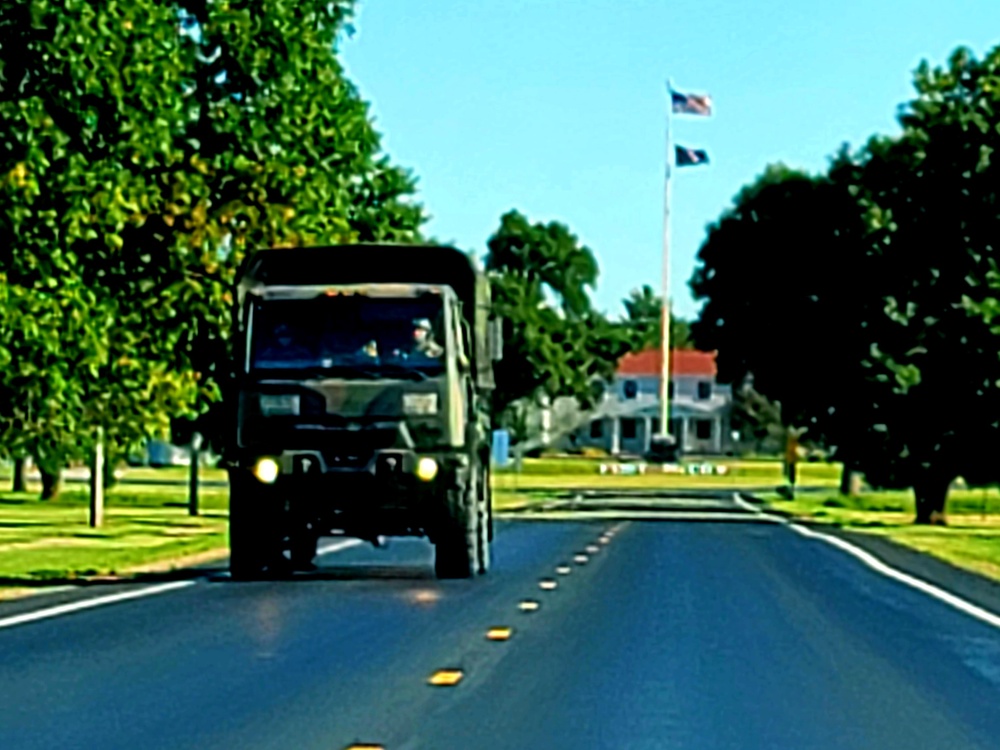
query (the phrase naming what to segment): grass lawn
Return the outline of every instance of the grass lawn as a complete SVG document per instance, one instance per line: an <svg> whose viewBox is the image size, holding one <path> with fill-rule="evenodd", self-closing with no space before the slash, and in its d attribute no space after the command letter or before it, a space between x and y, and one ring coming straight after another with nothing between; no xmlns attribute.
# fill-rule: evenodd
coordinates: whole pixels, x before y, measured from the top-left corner
<svg viewBox="0 0 1000 750"><path fill-rule="evenodd" d="M187 479L187 467L125 469L123 482L107 492L105 526L92 530L87 524L88 502L85 485L67 482L57 501L38 501L39 485L28 482L29 493L0 493L0 593L23 584L136 572L154 566L165 568L190 564L212 552L223 557L227 550L227 488L201 485L201 515L193 518L187 514L187 489L185 485L129 484L128 479L177 481ZM780 463L769 461L725 461L726 474L659 474L659 467L650 466L646 474L601 474L601 459L571 458L526 459L520 473L508 467L494 472L494 509L499 512L528 504L544 502L557 492L583 488L675 488L680 486L705 488L756 487L769 490L782 482ZM800 479L803 485L836 487L840 467L823 464L801 464ZM226 480L225 471L206 468L199 473L203 480Z"/></svg>
<svg viewBox="0 0 1000 750"><path fill-rule="evenodd" d="M771 492L759 495L771 509L799 518L832 525L848 530L881 536L903 545L939 558L960 567L1000 581L1000 492L996 488L980 489L953 489L949 495L947 527L916 526L912 522L914 515L914 498L910 491L892 491L864 493L857 497L847 497L832 493L820 493L811 496L801 495L792 501L784 500Z"/></svg>
<svg viewBox="0 0 1000 750"><path fill-rule="evenodd" d="M106 498L105 521L101 528L93 529L88 526L88 499L85 491L76 487L66 489L56 501L39 501L36 493L0 493L0 585L15 586L20 582L35 582L121 574L159 566L169 568L170 563L188 563L210 552L224 550L227 544L227 489L203 488L199 495L200 516L188 516L186 488L127 486L111 489Z"/></svg>

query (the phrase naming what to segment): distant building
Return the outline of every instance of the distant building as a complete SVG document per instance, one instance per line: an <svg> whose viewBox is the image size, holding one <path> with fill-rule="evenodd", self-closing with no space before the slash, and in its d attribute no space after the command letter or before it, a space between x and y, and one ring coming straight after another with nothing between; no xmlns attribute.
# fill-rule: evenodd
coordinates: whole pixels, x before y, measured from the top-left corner
<svg viewBox="0 0 1000 750"><path fill-rule="evenodd" d="M590 416L589 420L569 433L563 442L565 448L599 447L614 455L644 455L649 451L651 438L660 430L660 390L662 358L661 351L657 349L627 355L620 361L612 386ZM691 350L673 350L671 355L669 399L670 432L677 441L680 454L717 455L733 452L734 448L730 425L733 398L731 386L717 383L716 353Z"/></svg>

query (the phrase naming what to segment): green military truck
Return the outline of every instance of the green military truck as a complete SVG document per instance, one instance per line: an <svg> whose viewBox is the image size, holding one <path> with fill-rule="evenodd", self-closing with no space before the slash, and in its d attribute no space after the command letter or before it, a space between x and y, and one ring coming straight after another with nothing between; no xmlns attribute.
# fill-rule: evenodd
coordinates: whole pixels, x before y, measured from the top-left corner
<svg viewBox="0 0 1000 750"><path fill-rule="evenodd" d="M320 536L342 535L379 543L387 536L426 536L435 546L435 571L439 578L467 578L488 572L493 531L490 472L491 442L490 395L494 387L493 364L502 355L499 319L492 315L490 289L486 276L468 256L450 247L356 243L344 246L258 250L245 260L237 280L233 319L234 379L226 397L230 424L225 458L230 480L230 571L233 578L252 578L268 572L312 569Z"/></svg>

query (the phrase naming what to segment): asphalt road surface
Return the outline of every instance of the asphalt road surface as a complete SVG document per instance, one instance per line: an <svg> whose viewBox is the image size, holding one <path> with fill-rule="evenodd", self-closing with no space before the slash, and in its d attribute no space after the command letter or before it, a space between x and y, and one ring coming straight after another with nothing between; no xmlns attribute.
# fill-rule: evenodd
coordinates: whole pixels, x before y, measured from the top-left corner
<svg viewBox="0 0 1000 750"><path fill-rule="evenodd" d="M387 550L356 545L324 555L320 571L293 580L240 583L213 576L167 592L0 628L0 745L2 749L329 750L366 745L397 749L664 748L947 750L1000 747L1000 630L870 569L839 549L766 522L610 520L499 522L493 573L476 581L437 582L432 575L430 546L420 540L392 540Z"/></svg>

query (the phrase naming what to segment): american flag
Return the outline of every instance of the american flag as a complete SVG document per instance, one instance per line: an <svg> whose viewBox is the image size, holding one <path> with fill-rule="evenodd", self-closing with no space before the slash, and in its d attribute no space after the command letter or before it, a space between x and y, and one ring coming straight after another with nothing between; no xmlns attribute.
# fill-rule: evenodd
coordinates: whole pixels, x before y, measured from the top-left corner
<svg viewBox="0 0 1000 750"><path fill-rule="evenodd" d="M710 95L687 94L683 94L672 90L670 90L672 104L672 112L678 113L708 116L712 114L712 103Z"/></svg>

